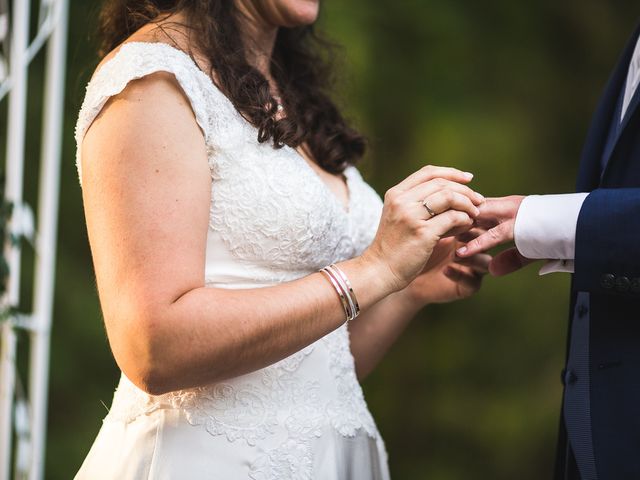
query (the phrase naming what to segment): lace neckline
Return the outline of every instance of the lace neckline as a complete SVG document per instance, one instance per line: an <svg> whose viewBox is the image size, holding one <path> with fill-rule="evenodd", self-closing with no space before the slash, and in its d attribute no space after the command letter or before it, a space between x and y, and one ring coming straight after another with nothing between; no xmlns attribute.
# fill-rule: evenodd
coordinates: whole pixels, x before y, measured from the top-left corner
<svg viewBox="0 0 640 480"><path fill-rule="evenodd" d="M343 202L313 168L309 165L304 157L295 149L287 145L283 146L294 155L303 165L303 169L307 171L321 186L326 197L337 207L341 214L348 218L353 211L353 196L354 191L350 175L350 170L353 166L349 165L343 172L348 196L346 206ZM170 49L186 60L189 65L200 75L206 78L206 83L235 111L235 107L230 99L215 84L209 75L202 70L186 52L167 43L163 42L152 42L130 41L122 43L117 53L110 59L101 66L100 71L118 56L122 50L132 45L148 46L157 46ZM254 129L257 136L257 128L240 115L241 119L253 129Z"/></svg>
<svg viewBox="0 0 640 480"><path fill-rule="evenodd" d="M350 165L343 171L345 184L347 189L347 200L346 205L332 190L328 185L312 167L308 163L304 157L295 149L287 145L283 146L294 154L294 155L298 157L299 162L304 163L303 167L311 176L315 177L321 186L326 196L329 197L336 207L347 217L349 217L353 210L353 187L350 176L350 169L352 166Z"/></svg>

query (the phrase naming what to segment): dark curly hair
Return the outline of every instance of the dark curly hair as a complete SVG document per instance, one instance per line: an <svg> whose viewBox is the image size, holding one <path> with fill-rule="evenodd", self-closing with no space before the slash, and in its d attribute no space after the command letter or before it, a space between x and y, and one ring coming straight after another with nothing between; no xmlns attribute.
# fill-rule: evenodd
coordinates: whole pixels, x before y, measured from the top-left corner
<svg viewBox="0 0 640 480"><path fill-rule="evenodd" d="M104 0L99 17L100 55L104 56L142 26L165 14L183 12L189 37L206 57L211 69L210 75L217 85L230 99L239 113L258 129L258 139L261 143L272 139L274 148L279 148L285 144L295 148L304 143L316 163L326 170L335 174L341 173L349 164L355 164L365 151L365 140L361 134L349 126L328 93L334 83L331 66L332 45L318 36L312 26L289 28L281 27L277 34L270 67L271 74L281 93L281 100L287 113L285 117L276 120L277 104L271 94L268 80L255 68L248 63L238 24L238 12L233 0Z"/></svg>

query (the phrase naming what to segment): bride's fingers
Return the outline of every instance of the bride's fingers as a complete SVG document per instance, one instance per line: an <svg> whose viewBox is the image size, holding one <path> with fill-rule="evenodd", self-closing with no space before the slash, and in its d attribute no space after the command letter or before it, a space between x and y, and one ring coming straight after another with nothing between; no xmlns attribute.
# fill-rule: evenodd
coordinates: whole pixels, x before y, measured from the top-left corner
<svg viewBox="0 0 640 480"><path fill-rule="evenodd" d="M474 292L480 289L483 278L483 275L476 274L468 271L466 271L461 268L456 268L450 266L445 269L443 273L451 280L459 284L466 289Z"/></svg>
<svg viewBox="0 0 640 480"><path fill-rule="evenodd" d="M451 209L461 211L467 213L471 218L475 218L479 214L479 210L468 197L460 193L450 190L440 190L424 198L424 203L437 215ZM427 211L427 220L429 217L431 212ZM422 205L423 208L427 209Z"/></svg>
<svg viewBox="0 0 640 480"><path fill-rule="evenodd" d="M420 202L427 197L439 191L447 191L456 192L469 198L476 206L480 205L484 201L484 197L467 186L456 182L441 178L437 178L417 185L401 194L401 198L405 198L409 201L416 201Z"/></svg>
<svg viewBox="0 0 640 480"><path fill-rule="evenodd" d="M424 222L424 228L431 231L436 235L442 238L446 236L450 236L455 232L470 228L473 223L473 219L465 212L451 209L444 212Z"/></svg>
<svg viewBox="0 0 640 480"><path fill-rule="evenodd" d="M471 174L454 168L446 167L442 167L427 165L410 175L401 182L397 184L394 188L401 192L408 190L420 184L436 178L441 178L450 180L454 182L463 183L469 183L474 176Z"/></svg>
<svg viewBox="0 0 640 480"><path fill-rule="evenodd" d="M457 258L454 262L459 265L463 265L471 268L475 272L481 274L485 274L489 272L489 266L491 262L493 257L487 254L480 254L467 258Z"/></svg>

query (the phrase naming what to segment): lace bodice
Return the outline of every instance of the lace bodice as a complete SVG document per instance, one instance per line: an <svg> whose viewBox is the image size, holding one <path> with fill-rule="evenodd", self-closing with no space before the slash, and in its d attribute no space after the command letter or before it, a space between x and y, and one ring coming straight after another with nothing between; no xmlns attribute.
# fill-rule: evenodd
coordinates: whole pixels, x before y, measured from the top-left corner
<svg viewBox="0 0 640 480"><path fill-rule="evenodd" d="M80 151L84 134L109 97L122 91L129 81L157 71L167 71L175 76L191 103L197 122L204 134L212 182L204 282L207 286L223 288L245 288L271 285L308 275L328 264L357 256L371 243L377 229L382 207L382 199L364 180L355 165L345 170L349 194L348 211L306 161L291 147L274 149L269 142L257 142L257 130L237 112L230 101L184 52L162 43L127 43L95 73L88 85L76 127L76 163L81 183ZM359 429L376 438L377 431L356 378L353 358L350 353L348 328L343 326L297 353L269 367L221 383L154 396L148 395L122 376L106 421L132 421L161 409L179 409L190 424L204 429L212 435L253 445L270 438L279 438L252 463L253 479L284 478L277 475L295 455L304 464L311 439L318 436L327 422L342 436L353 436Z"/></svg>

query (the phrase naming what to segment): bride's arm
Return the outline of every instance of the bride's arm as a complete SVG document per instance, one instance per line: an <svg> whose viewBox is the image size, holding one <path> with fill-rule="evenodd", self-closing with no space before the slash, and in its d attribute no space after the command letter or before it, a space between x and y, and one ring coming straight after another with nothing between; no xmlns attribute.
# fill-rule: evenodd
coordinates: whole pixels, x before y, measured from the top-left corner
<svg viewBox="0 0 640 480"><path fill-rule="evenodd" d="M364 379L377 366L389 349L397 340L423 306L410 299L406 288L388 295L350 322L348 326L350 335L350 349L355 361L356 373L359 380Z"/></svg>
<svg viewBox="0 0 640 480"><path fill-rule="evenodd" d="M110 345L118 366L137 386L153 394L210 383L257 370L293 354L339 327L345 320L339 296L322 273L316 272L296 280L263 288L237 289L204 287L204 274L211 187L205 144L188 102L172 74L156 73L130 83L120 94L110 99L87 132L81 145L83 200L100 301ZM457 182L469 181L462 171L427 166L406 179L385 201L384 226L378 229L377 251L338 263L352 282L363 311L400 288L427 257L439 234L472 223L468 213L476 210L469 198L476 194ZM416 217L413 196L423 195L432 190L431 198L441 203L444 213L426 222ZM433 178L445 176L455 182Z"/></svg>

